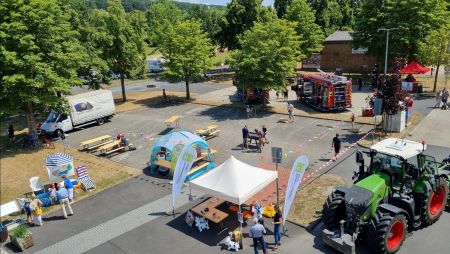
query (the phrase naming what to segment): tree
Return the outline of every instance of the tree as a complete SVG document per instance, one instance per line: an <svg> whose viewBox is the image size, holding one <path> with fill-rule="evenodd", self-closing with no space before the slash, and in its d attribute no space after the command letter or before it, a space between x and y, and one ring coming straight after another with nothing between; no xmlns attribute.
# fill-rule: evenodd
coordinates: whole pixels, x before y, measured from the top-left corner
<svg viewBox="0 0 450 254"><path fill-rule="evenodd" d="M274 3L274 7L277 13L277 15L279 18L283 18L287 10L289 5L291 4L292 0L275 0Z"/></svg>
<svg viewBox="0 0 450 254"><path fill-rule="evenodd" d="M245 32L240 40L241 49L231 53L231 67L235 70L238 83L250 87L257 87L267 89L278 89L285 86L285 77L292 75L298 61L301 60L302 54L300 50L301 42L299 37L295 31L295 23L275 18L265 23L256 23L252 29Z"/></svg>
<svg viewBox="0 0 450 254"><path fill-rule="evenodd" d="M152 46L157 46L164 41L163 37L170 28L185 19L185 13L180 9L176 6L172 0L161 0L151 5L149 9L145 13L149 29L149 39Z"/></svg>
<svg viewBox="0 0 450 254"><path fill-rule="evenodd" d="M168 60L165 66L167 69L165 73L166 76L171 79L181 79L185 82L186 88L186 99L190 100L189 82L198 77L200 73L204 73L210 65L210 59L212 54L213 48L207 34L201 30L201 24L196 20L186 20L177 24L166 32L165 39L161 44L159 48L164 58Z"/></svg>
<svg viewBox="0 0 450 254"><path fill-rule="evenodd" d="M361 11L355 25L355 32L353 35L355 47L367 47L370 54L377 56L379 60L384 60L386 35L385 32L379 32L378 29L383 28L397 28L397 30L391 31L389 39L389 54L388 59L392 59L396 57L402 57L411 60L417 58L419 51L419 44L432 30L437 29L446 23L446 19L450 14L448 10L448 1L444 0L365 0L361 6Z"/></svg>
<svg viewBox="0 0 450 254"><path fill-rule="evenodd" d="M57 94L69 94L71 86L80 85L81 81L77 76L77 71L81 65L83 48L78 40L78 32L71 28L70 15L65 12L57 0L2 0L0 4L0 39L1 43L0 50L0 113L11 114L21 112L26 112L30 132L35 130L35 120L33 116L36 109L50 108L58 110L64 108L65 100Z"/></svg>
<svg viewBox="0 0 450 254"><path fill-rule="evenodd" d="M439 71L440 65L444 64L450 67L450 22L443 26L437 30L431 31L431 33L425 38L424 42L420 42L419 45L420 54L419 55L422 63L436 66L435 79L434 81L433 92L436 92L437 86L437 82Z"/></svg>
<svg viewBox="0 0 450 254"><path fill-rule="evenodd" d="M146 59L145 56L145 44L144 40L147 35L142 30L140 27L135 27L132 25L132 20L137 18L127 16L121 4L120 0L108 0L108 6L107 10L108 14L106 18L106 28L112 39L110 45L105 45L104 54L112 70L119 73L121 82L122 92L122 98L124 102L126 101L125 84L125 74L134 75L133 71L140 68Z"/></svg>
<svg viewBox="0 0 450 254"><path fill-rule="evenodd" d="M338 30L352 30L355 20L355 15L357 11L361 1L357 0L308 0L308 1L316 12L316 23L321 27L323 31L327 36Z"/></svg>
<svg viewBox="0 0 450 254"><path fill-rule="evenodd" d="M220 31L220 23L223 18L225 13L225 9L213 8L202 5L197 4L192 7L189 11L189 17L199 19L201 22L201 26L202 30L207 32L210 39L214 44L218 43L217 37Z"/></svg>
<svg viewBox="0 0 450 254"><path fill-rule="evenodd" d="M239 44L237 38L247 30L253 27L254 22L262 21L266 19L270 14L267 9L261 5L262 0L232 0L227 6L226 12L224 17L221 23L221 30L218 37L222 47L226 47L230 50L238 48Z"/></svg>
<svg viewBox="0 0 450 254"><path fill-rule="evenodd" d="M289 6L285 15L285 19L296 23L296 31L299 36L303 42L301 46L301 50L307 57L311 56L311 53L320 51L322 49L322 45L324 38L323 32L320 27L315 22L315 12L305 0L293 0L290 6Z"/></svg>

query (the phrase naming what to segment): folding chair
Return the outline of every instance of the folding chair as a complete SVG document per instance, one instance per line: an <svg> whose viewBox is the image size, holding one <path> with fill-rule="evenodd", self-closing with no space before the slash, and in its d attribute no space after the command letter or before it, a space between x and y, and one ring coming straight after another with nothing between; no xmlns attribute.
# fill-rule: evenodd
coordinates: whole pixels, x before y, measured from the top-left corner
<svg viewBox="0 0 450 254"><path fill-rule="evenodd" d="M0 217L2 217L16 213L20 213L22 209L19 203L15 200L7 203L0 206ZM18 216L6 221L2 221L1 224L5 227L9 227L17 223L18 224L23 224L24 222L23 218L20 215Z"/></svg>
<svg viewBox="0 0 450 254"><path fill-rule="evenodd" d="M90 177L85 166L80 166L75 168L76 171L79 179L82 185L82 186L85 190L86 191L97 188L96 187L95 184Z"/></svg>
<svg viewBox="0 0 450 254"><path fill-rule="evenodd" d="M29 185L32 191L32 192L36 192L43 191L44 187L37 176L33 176L35 177L31 177L29 181L30 183L30 185Z"/></svg>

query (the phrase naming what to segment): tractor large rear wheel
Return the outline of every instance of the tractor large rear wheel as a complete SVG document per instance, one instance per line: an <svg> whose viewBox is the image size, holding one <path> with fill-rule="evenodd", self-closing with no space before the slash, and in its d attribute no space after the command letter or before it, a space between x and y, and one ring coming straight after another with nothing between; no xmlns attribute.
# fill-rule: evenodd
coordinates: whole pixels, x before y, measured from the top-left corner
<svg viewBox="0 0 450 254"><path fill-rule="evenodd" d="M378 213L377 218L372 219L368 226L367 232L367 236L368 242L372 250L377 253L394 253L398 251L403 243L405 239L407 227L407 221L405 216L399 214L394 216L390 214L386 213Z"/></svg>
<svg viewBox="0 0 450 254"><path fill-rule="evenodd" d="M345 203L345 198L343 194L338 192L332 192L329 196L326 201L323 208L323 215L322 219L324 224L326 228L330 230L334 230L339 229L341 220L345 220L346 216Z"/></svg>
<svg viewBox="0 0 450 254"><path fill-rule="evenodd" d="M427 226L432 224L437 221L440 217L444 209L447 202L448 196L448 189L447 182L445 178L441 177L439 181L439 184L435 193L431 188L428 193L426 193L422 203L421 210L421 217L423 225Z"/></svg>

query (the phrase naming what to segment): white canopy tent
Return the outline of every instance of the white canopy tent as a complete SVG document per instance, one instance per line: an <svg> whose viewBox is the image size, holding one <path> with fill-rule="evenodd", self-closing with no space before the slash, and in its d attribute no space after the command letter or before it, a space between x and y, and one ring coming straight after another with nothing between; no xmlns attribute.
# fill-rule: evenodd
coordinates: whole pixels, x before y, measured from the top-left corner
<svg viewBox="0 0 450 254"><path fill-rule="evenodd" d="M191 181L190 185L192 188L215 197L224 199L230 202L240 205L247 201L251 197L257 193L273 181L277 179L278 175L276 171L265 170L257 167L252 166L236 159L236 158L232 156L225 161L225 162L209 172Z"/></svg>

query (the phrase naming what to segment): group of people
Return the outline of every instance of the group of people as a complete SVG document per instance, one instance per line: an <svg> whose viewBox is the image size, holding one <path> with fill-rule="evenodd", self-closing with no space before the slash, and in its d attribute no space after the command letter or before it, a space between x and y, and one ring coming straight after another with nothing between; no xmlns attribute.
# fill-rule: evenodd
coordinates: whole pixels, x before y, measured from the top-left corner
<svg viewBox="0 0 450 254"><path fill-rule="evenodd" d="M264 236L266 233L262 212L262 206L255 201L254 201L252 205L252 209L254 225L249 229L249 235L253 240L253 245L255 254L259 254L259 244L262 246L263 253L267 253L267 248ZM275 215L274 215L272 223L274 226L273 232L274 234L274 244L273 251L277 250L281 244L281 234L282 214L278 206L276 204L274 207L275 211Z"/></svg>
<svg viewBox="0 0 450 254"><path fill-rule="evenodd" d="M60 187L58 183L53 183L48 190L50 194L50 198L53 203L59 202L61 206L63 213L63 217L67 219L67 215L73 215L73 210L71 206L74 197L73 194L73 185L70 180L71 179L63 175L64 185ZM24 209L27 216L27 222L32 225L37 226L42 226L44 223L42 219L42 215L43 211L42 208L44 204L41 199L37 198L33 192L31 195L31 200L26 200L24 205ZM65 206L68 208L69 214L67 214Z"/></svg>
<svg viewBox="0 0 450 254"><path fill-rule="evenodd" d="M286 102L288 99L289 92L287 88L285 88L282 92L284 101ZM276 98L277 102L279 100L280 92L281 91L276 90Z"/></svg>
<svg viewBox="0 0 450 254"><path fill-rule="evenodd" d="M436 98L436 103L435 108L441 108L445 110L449 107L448 105L449 91L449 90L445 88L443 89L437 93Z"/></svg>
<svg viewBox="0 0 450 254"><path fill-rule="evenodd" d="M262 147L266 144L268 143L267 136L266 138L267 132L267 128L263 124L261 131L257 129L254 129L254 132L249 132L247 125L245 125L242 130L243 142L243 149L249 149L248 143L249 144L254 139L257 146L259 152L262 152Z"/></svg>

